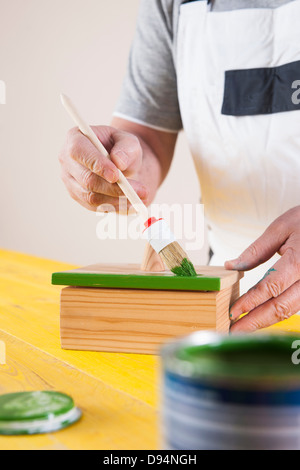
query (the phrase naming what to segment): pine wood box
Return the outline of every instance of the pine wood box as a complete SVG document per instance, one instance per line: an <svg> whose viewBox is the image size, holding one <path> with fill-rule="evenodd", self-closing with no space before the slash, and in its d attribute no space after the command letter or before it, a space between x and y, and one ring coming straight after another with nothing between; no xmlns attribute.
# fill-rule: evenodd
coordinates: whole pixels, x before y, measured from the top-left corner
<svg viewBox="0 0 300 470"><path fill-rule="evenodd" d="M51 283L69 286L62 289L60 307L60 327L61 345L64 349L157 354L162 344L176 337L186 335L197 330L214 330L224 333L229 332L229 306L239 297L239 281L244 274L236 271L228 271L221 267L195 267L199 276L194 278L178 277L167 271L158 273L145 273L136 265L94 265L79 269L53 274Z"/></svg>

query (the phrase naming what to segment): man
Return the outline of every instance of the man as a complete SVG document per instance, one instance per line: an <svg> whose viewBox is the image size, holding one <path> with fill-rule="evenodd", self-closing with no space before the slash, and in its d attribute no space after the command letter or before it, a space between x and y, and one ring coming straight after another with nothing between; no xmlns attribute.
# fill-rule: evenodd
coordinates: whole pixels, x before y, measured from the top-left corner
<svg viewBox="0 0 300 470"><path fill-rule="evenodd" d="M141 0L136 33L121 96L110 127L97 125L94 130L111 155L111 162L102 157L88 140L76 129L70 131L60 157L63 179L72 197L88 209L94 210L101 204L109 203L116 206L121 192L115 183L118 179L117 168L124 172L141 198L148 204L152 201L171 164L178 132L183 128L187 135L201 187L201 192L208 224L210 245L214 253L212 264L222 264L229 256L236 259L224 263L227 269L250 270L266 262L263 278L259 281L232 306L230 314L233 321L232 331L250 331L268 326L289 317L300 310L300 133L300 30L298 26L300 11L300 0L150 0ZM250 312L240 320L234 321L244 312Z"/></svg>

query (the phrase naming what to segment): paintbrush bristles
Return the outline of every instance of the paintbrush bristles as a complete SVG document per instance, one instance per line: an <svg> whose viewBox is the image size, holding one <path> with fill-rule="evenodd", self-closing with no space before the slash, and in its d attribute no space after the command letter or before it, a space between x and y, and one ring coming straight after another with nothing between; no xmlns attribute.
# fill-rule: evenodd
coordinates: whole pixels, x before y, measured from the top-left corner
<svg viewBox="0 0 300 470"><path fill-rule="evenodd" d="M177 275L182 276L196 276L197 274L193 265L185 252L176 240L168 245L159 253L167 266L171 271Z"/></svg>

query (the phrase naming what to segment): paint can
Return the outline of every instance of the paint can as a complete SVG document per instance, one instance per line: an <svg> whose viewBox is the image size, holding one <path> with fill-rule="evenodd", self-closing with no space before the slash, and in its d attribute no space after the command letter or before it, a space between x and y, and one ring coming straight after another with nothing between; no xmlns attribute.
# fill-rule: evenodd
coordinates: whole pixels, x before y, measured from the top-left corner
<svg viewBox="0 0 300 470"><path fill-rule="evenodd" d="M210 331L202 331L165 345L161 351L162 380L161 395L161 430L162 448L170 450L245 450L300 449L300 336L292 336L287 334L273 335L260 334L223 336Z"/></svg>

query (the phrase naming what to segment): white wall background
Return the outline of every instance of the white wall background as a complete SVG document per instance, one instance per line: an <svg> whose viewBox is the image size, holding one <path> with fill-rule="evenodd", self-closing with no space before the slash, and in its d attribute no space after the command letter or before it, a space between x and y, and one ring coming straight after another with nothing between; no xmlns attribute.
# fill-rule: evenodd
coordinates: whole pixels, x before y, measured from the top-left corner
<svg viewBox="0 0 300 470"><path fill-rule="evenodd" d="M71 96L90 124L109 124L126 68L128 54L135 27L139 0L0 0L0 79L6 82L6 105L0 104L0 212L1 216L0 235L0 247L82 265L97 262L140 262L144 246L144 241L120 240L100 241L96 236L96 227L99 220L95 213L87 211L70 198L60 178L60 169L57 157L67 131L73 124L62 107L59 98L61 90ZM199 203L199 190L192 161L183 135L180 135L174 161L169 175L160 190L155 203ZM206 250L190 253L195 264L206 263Z"/></svg>

